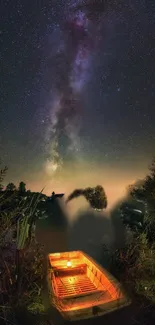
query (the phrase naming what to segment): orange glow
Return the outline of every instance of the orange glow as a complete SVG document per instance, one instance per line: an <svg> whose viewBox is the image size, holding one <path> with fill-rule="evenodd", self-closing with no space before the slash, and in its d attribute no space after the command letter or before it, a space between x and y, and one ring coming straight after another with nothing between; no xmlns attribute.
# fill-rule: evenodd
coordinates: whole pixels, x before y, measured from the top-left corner
<svg viewBox="0 0 155 325"><path fill-rule="evenodd" d="M71 267L72 265L71 261L67 261L67 267Z"/></svg>
<svg viewBox="0 0 155 325"><path fill-rule="evenodd" d="M52 298L51 303L55 306L65 319L73 320L94 317L94 308L99 307L98 315L102 315L123 307L129 305L130 301L125 294L117 280L110 274L96 263L91 257L80 251L74 251L72 252L62 252L59 257L53 254L49 254L49 257L51 265L51 269L49 274L53 272L52 283L51 282L51 276L49 276L49 288L52 294Z"/></svg>

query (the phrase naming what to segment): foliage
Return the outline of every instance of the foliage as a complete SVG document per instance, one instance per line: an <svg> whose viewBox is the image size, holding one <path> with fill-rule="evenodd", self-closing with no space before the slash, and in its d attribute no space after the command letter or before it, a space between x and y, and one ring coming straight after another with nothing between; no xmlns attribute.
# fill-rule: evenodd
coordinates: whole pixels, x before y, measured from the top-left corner
<svg viewBox="0 0 155 325"><path fill-rule="evenodd" d="M68 202L80 196L84 196L85 198L93 209L99 209L97 210L106 209L107 207L107 203L108 205L107 198L104 188L100 185L95 186L97 187L93 187L95 188L90 187L83 189L75 189L68 197L66 202Z"/></svg>
<svg viewBox="0 0 155 325"><path fill-rule="evenodd" d="M139 301L139 299L146 302L147 300L151 307L155 302L155 288L154 284L155 274L155 161L153 161L149 170L149 174L140 182L129 187L128 197L120 206L119 212L125 226L130 229L130 233L132 234L130 242L126 242L123 248L114 251L111 255L111 271L124 285L127 291L134 301Z"/></svg>
<svg viewBox="0 0 155 325"><path fill-rule="evenodd" d="M0 192L3 191L4 187L4 185L2 184L0 184Z"/></svg>
<svg viewBox="0 0 155 325"><path fill-rule="evenodd" d="M126 245L125 249L120 249L115 252L113 256L113 267L116 273L116 274L123 283L132 296L139 295L143 296L148 299L153 303L155 303L155 288L154 284L155 274L155 245L150 245L146 236L147 235L143 233L138 235L134 235L133 240L130 244Z"/></svg>
<svg viewBox="0 0 155 325"><path fill-rule="evenodd" d="M7 171L7 167L6 167L0 170L0 192L3 191L4 188L3 181Z"/></svg>
<svg viewBox="0 0 155 325"><path fill-rule="evenodd" d="M125 225L135 232L140 232L146 234L149 242L155 242L155 160L153 160L151 165L149 169L149 174L142 180L133 185L130 185L128 189L128 200L121 205L120 208L121 218L124 224Z"/></svg>
<svg viewBox="0 0 155 325"><path fill-rule="evenodd" d="M128 204L124 205L125 204L121 205L120 210L121 220L122 218L123 224L127 227L128 227L133 231L138 231L142 232L144 229L144 213L140 210L136 209L136 206L130 207L129 208Z"/></svg>
<svg viewBox="0 0 155 325"><path fill-rule="evenodd" d="M40 295L38 300L39 300L38 303L36 298L34 303L33 301L29 306L28 304L28 311L29 311L34 314L39 313L44 313L45 310L43 304L42 305L42 300L40 298L41 298Z"/></svg>
<svg viewBox="0 0 155 325"><path fill-rule="evenodd" d="M7 183L6 190L7 191L12 191L10 192L16 191L16 187L13 183L9 183L8 185Z"/></svg>
<svg viewBox="0 0 155 325"><path fill-rule="evenodd" d="M117 251L113 257L113 263L115 271L128 288L133 294L143 296L148 299L153 303L155 303L155 288L154 284L155 274L155 161L154 159L149 169L149 175L147 175L143 181L129 187L130 203L134 201L134 205L125 203L120 210L123 221L132 231L132 240L130 243L126 244L124 248ZM139 203L141 206L140 211L136 209Z"/></svg>
<svg viewBox="0 0 155 325"><path fill-rule="evenodd" d="M12 195L7 196L5 192L3 192L0 197L0 247L4 247L7 244L12 241L12 235L9 241L9 238L8 240L9 234L11 235L15 230L15 226L12 221L18 214L20 210L20 204L17 208L17 206L12 207L12 209L10 208L12 204L12 202L16 200L16 193L10 194Z"/></svg>
<svg viewBox="0 0 155 325"><path fill-rule="evenodd" d="M18 192L9 194L8 191L4 191L0 197L0 272L1 276L0 281L0 323L4 322L4 324L10 323L10 317L13 324L15 323L16 313L19 307L31 310L43 310L43 306L41 300L41 290L44 273L44 263L43 250L35 241L35 237L32 236L33 230L33 225L38 215L37 206L40 200L41 193L34 194L29 192L29 196L22 197ZM0 180L3 181L6 172L1 171L1 176Z"/></svg>
<svg viewBox="0 0 155 325"><path fill-rule="evenodd" d="M19 189L18 187L19 192L23 193L26 192L26 185L22 180L19 184Z"/></svg>
<svg viewBox="0 0 155 325"><path fill-rule="evenodd" d="M5 176L8 169L6 166L0 170L0 183L1 185L3 181Z"/></svg>
<svg viewBox="0 0 155 325"><path fill-rule="evenodd" d="M144 223L144 228L143 226L144 231L147 235L148 240L154 243L155 239L155 160L153 160L151 165L149 169L149 173L144 180L143 184L140 186L134 186L130 187L130 192L132 197L139 201L143 202L144 206L145 206Z"/></svg>
<svg viewBox="0 0 155 325"><path fill-rule="evenodd" d="M15 267L15 263L14 254L9 257L5 256L2 262L2 266L3 270L1 279L0 312L0 319L5 319L5 324L9 323L10 316L15 315L19 309L30 310L28 311L38 312L38 306L43 313L43 308L41 296L41 291L44 274L43 263L43 253L41 247L34 243L32 244L31 249L27 249L26 253L22 262L22 279L19 298L16 287Z"/></svg>

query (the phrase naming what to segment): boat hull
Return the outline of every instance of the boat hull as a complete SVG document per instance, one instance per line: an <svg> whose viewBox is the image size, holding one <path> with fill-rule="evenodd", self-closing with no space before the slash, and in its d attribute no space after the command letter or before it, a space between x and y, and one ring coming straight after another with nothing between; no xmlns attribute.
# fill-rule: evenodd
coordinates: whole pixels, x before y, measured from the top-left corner
<svg viewBox="0 0 155 325"><path fill-rule="evenodd" d="M107 314L127 306L131 303L129 298L124 292L120 284L112 275L99 265L88 255L80 251L73 251L75 252L57 253L48 255L48 273L47 277L50 301L52 306L57 309L63 318L70 321L76 320L87 319Z"/></svg>

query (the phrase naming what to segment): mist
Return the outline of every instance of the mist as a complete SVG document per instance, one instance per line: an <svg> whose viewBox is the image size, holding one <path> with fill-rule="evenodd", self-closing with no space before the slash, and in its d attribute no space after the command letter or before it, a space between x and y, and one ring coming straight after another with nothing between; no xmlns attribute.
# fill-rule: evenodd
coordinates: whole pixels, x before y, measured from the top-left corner
<svg viewBox="0 0 155 325"><path fill-rule="evenodd" d="M112 210L108 212L95 211L90 207L79 209L74 217L74 221L70 224L69 229L68 240L69 250L81 250L85 252L92 257L98 262L102 264L104 267L109 268L110 266L110 262L106 254L107 248L109 251L113 251L125 245L127 238L127 232L121 220L120 215L119 209L120 201Z"/></svg>

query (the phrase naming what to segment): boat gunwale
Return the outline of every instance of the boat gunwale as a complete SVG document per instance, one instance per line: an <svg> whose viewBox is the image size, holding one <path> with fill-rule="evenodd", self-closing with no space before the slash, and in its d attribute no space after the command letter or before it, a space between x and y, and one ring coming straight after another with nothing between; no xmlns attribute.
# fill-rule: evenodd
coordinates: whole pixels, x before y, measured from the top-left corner
<svg viewBox="0 0 155 325"><path fill-rule="evenodd" d="M65 261L67 258L67 254L78 254L78 259L80 259L80 257L84 257L95 267L96 271L100 271L101 273L115 289L120 291L121 295L120 297L114 298L111 296L111 300L107 301L96 301L96 306L101 307L102 309L101 314L104 314L109 313L115 310L120 309L129 305L130 305L131 301L128 296L125 292L118 280L106 270L98 263L91 257L84 252L79 250L75 251L65 252L66 256L64 259ZM57 308L58 308L60 312L66 314L66 317L68 317L67 314L76 319L79 315L75 314L81 311L81 318L83 313L85 313L85 309L86 310L90 312L95 306L88 303L88 305L84 307L79 306L79 308L75 307L75 308L65 306L63 308L57 305L56 309ZM94 295L99 292L103 293L103 291L101 290L95 290L91 293L86 293L78 295L70 295L63 297L60 296L55 294L54 289L52 284L51 289L52 289L53 295L57 301L57 303L59 299L61 306L64 300L64 302L68 300L68 302L80 297L82 298L89 295L89 296ZM51 261L50 262L50 273L54 273L55 270L52 268ZM101 281L99 279L99 281L103 288L103 285ZM108 287L107 290L109 293L111 295ZM96 317L94 316L90 316L86 318L92 317ZM73 259L77 259L77 257L74 257ZM60 259L61 261L61 257L59 257L58 260ZM53 254L47 254L49 255L47 256L51 255ZM70 255L70 260L72 257ZM59 254L63 254L63 251L62 253ZM89 267L88 264L87 267Z"/></svg>

